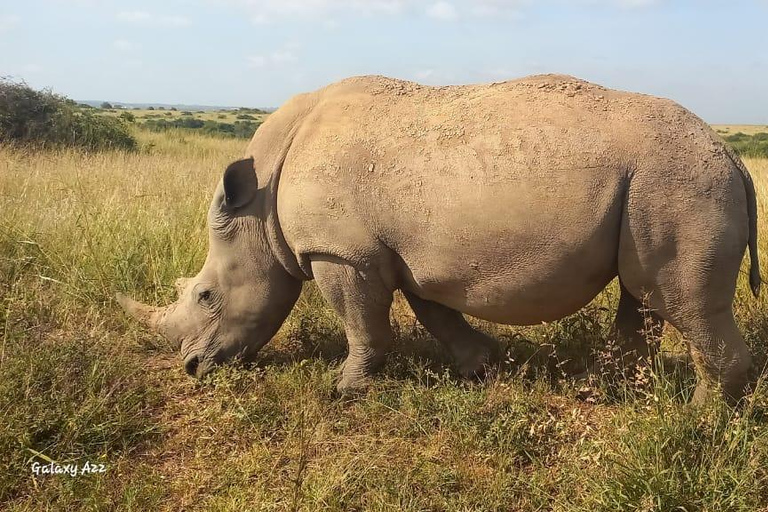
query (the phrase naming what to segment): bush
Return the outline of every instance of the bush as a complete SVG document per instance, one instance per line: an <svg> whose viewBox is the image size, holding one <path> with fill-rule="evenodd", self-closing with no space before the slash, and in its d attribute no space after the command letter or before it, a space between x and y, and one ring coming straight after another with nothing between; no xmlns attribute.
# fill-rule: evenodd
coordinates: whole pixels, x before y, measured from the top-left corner
<svg viewBox="0 0 768 512"><path fill-rule="evenodd" d="M740 156L756 158L768 158L768 133L762 132L750 136L741 132L737 133L723 138Z"/></svg>
<svg viewBox="0 0 768 512"><path fill-rule="evenodd" d="M110 109L114 108L113 107L109 102L102 102L100 106L100 108L109 110Z"/></svg>
<svg viewBox="0 0 768 512"><path fill-rule="evenodd" d="M122 120L110 117L102 116L81 108L73 101L49 91L37 91L24 84L2 79L0 83L0 142L35 146L76 147L88 150L121 149L133 150L137 148L137 143Z"/></svg>
<svg viewBox="0 0 768 512"><path fill-rule="evenodd" d="M261 123L257 121L237 121L233 124L213 121L206 121L188 116L182 117L170 120L162 119L148 119L142 126L153 132L160 132L172 129L185 129L198 131L207 135L211 135L227 137L246 138L251 138Z"/></svg>
<svg viewBox="0 0 768 512"><path fill-rule="evenodd" d="M266 114L267 112L263 110L256 108L251 108L241 107L237 109L237 111L242 114Z"/></svg>

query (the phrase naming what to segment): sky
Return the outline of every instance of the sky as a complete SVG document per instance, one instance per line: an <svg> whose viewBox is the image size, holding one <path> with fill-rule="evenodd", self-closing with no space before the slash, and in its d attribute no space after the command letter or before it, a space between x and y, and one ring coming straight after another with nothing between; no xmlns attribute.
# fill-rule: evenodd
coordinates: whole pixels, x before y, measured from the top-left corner
<svg viewBox="0 0 768 512"><path fill-rule="evenodd" d="M143 103L176 103L225 106L276 107L295 93L306 92L351 75L380 74L434 85L500 81L538 73L566 73L613 88L642 92L674 99L711 123L768 124L768 0L218 0L0 0L0 75L22 79L35 88L46 87L75 99Z"/></svg>

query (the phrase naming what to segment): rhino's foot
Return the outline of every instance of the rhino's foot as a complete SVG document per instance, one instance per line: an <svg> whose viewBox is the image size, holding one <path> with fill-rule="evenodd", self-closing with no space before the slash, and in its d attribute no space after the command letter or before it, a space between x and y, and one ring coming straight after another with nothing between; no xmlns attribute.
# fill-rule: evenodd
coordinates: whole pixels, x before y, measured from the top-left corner
<svg viewBox="0 0 768 512"><path fill-rule="evenodd" d="M474 344L464 346L457 350L455 356L457 368L459 372L464 378L471 379L483 379L495 358L495 350L488 343L472 343Z"/></svg>
<svg viewBox="0 0 768 512"><path fill-rule="evenodd" d="M360 375L349 375L342 374L342 375L336 387L337 393L340 397L347 398L354 398L365 394L371 385L371 377Z"/></svg>

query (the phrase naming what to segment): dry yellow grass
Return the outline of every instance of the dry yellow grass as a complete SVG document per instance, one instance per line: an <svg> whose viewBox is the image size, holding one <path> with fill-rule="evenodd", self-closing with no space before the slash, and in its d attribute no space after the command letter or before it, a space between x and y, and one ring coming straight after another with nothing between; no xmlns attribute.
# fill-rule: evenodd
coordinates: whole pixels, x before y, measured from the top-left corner
<svg viewBox="0 0 768 512"><path fill-rule="evenodd" d="M757 133L765 132L768 133L768 125L712 125L712 128L724 136L731 135L741 132L747 135L753 135Z"/></svg>

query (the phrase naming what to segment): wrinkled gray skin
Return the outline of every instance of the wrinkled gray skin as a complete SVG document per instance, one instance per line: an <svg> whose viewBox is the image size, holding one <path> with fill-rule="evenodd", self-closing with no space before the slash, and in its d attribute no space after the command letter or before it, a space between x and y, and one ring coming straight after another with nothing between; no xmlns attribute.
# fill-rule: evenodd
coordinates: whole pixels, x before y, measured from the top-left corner
<svg viewBox="0 0 768 512"><path fill-rule="evenodd" d="M152 308L120 296L121 305L129 312L180 345L187 372L201 378L218 363L237 357L249 358L273 336L297 300L303 281L313 279L344 322L350 350L337 387L342 391L359 390L381 364L392 340L389 315L394 290L401 289L421 323L451 351L462 374L479 375L496 352L496 343L470 326L461 313L507 324L532 324L562 318L586 305L617 275L622 288L615 329L626 350L644 354L642 300L650 305L656 326L667 320L686 337L701 380L695 396L699 400L717 383L730 399L744 394L751 357L733 319L732 306L737 276L746 245L750 245L750 283L756 295L759 288L754 187L746 169L703 121L670 100L610 90L566 76L548 75L486 85L435 88L379 77L357 77L294 98L268 118L249 144L246 158L228 167L209 210L210 252L201 273L179 284L179 301L165 308Z"/></svg>

